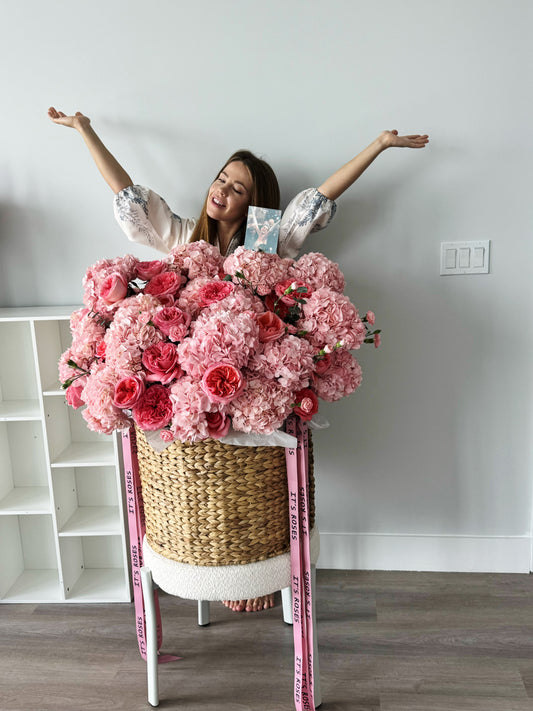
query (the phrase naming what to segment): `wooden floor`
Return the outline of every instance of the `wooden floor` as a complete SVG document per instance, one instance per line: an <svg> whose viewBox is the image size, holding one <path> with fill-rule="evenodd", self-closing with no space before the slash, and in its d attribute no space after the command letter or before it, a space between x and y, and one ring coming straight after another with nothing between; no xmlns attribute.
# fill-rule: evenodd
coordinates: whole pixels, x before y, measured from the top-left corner
<svg viewBox="0 0 533 711"><path fill-rule="evenodd" d="M533 576L318 571L317 607L324 711L533 711ZM137 651L132 604L74 605L0 605L0 710L5 711L33 711L136 710L150 708L146 701L145 666ZM235 614L216 603L211 606L212 625L203 629L196 626L196 603L162 595L161 600L164 636L163 651L182 655L183 660L160 666L161 709L189 711L292 711L292 630L281 621L281 607L259 614Z"/></svg>

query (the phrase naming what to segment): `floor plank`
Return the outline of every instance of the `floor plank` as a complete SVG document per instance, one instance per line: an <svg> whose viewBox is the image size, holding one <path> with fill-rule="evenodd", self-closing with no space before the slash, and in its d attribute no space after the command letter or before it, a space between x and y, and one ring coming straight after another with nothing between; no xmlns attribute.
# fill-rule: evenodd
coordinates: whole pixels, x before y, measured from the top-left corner
<svg viewBox="0 0 533 711"><path fill-rule="evenodd" d="M521 711L533 711L533 577L524 575L482 575L353 571L318 571L317 609L323 702L322 711ZM149 709L146 699L145 665L137 651L132 604L88 605L7 605L0 605L0 710L5 711L134 711ZM281 621L281 607L258 614L235 614L218 604L211 604L212 625L200 629L196 623L196 603L162 595L163 651L182 655L182 660L160 666L161 709L188 711L289 711L294 708L292 700L293 668L292 629Z"/></svg>

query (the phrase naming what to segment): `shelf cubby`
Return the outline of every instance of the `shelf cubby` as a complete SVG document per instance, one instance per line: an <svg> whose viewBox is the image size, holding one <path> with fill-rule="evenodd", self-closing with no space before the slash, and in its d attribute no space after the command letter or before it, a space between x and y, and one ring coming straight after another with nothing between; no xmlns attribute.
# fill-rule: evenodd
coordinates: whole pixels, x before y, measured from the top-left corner
<svg viewBox="0 0 533 711"><path fill-rule="evenodd" d="M36 419L40 417L40 410L35 365L31 324L27 322L8 321L0 323L0 421Z"/></svg>
<svg viewBox="0 0 533 711"><path fill-rule="evenodd" d="M54 471L53 476L58 532L58 536L91 535L116 535L121 533L122 520L114 476L115 474L113 467L87 467L85 468L61 468Z"/></svg>
<svg viewBox="0 0 533 711"><path fill-rule="evenodd" d="M0 309L0 542L0 602L94 602L129 601L131 597L123 505L123 487L116 438L90 431L80 411L68 407L59 381L58 362L61 355L70 346L70 315L78 306Z"/></svg>
<svg viewBox="0 0 533 711"><path fill-rule="evenodd" d="M41 422L23 421L0 422L0 515L51 513L48 476L45 459L42 426Z"/></svg>
<svg viewBox="0 0 533 711"><path fill-rule="evenodd" d="M51 515L36 515L20 516L14 515L0 517L0 539L2 543L0 550L0 596L3 602L58 602L63 599L59 576L52 520Z"/></svg>
<svg viewBox="0 0 533 711"><path fill-rule="evenodd" d="M87 602L112 601L124 600L127 593L128 583L123 561L122 545L120 536L74 536L60 538L60 546L63 569L64 590L65 598L71 601Z"/></svg>

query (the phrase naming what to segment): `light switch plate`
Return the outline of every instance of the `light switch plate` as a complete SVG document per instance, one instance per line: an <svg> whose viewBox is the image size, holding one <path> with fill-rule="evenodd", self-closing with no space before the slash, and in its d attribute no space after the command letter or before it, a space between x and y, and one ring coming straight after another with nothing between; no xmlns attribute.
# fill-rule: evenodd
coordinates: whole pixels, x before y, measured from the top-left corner
<svg viewBox="0 0 533 711"><path fill-rule="evenodd" d="M490 265L490 240L483 241L455 242L441 242L440 275L477 274L488 274Z"/></svg>

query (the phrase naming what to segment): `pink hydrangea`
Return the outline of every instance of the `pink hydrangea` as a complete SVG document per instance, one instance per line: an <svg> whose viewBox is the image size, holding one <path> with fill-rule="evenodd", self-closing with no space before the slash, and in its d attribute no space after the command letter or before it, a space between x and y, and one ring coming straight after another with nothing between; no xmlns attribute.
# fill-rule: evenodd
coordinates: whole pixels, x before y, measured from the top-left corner
<svg viewBox="0 0 533 711"><path fill-rule="evenodd" d="M170 430L176 439L193 442L209 437L209 423L205 415L210 412L218 412L220 407L210 402L209 398L202 388L199 380L188 376L184 376L170 387L170 394L173 410L172 419L170 423Z"/></svg>
<svg viewBox="0 0 533 711"><path fill-rule="evenodd" d="M277 384L292 390L299 390L307 385L311 374L315 366L314 361L315 349L307 340L291 335L286 335L280 339L265 343L263 353L256 353L251 359L248 366L253 373L262 374L267 377L277 380Z"/></svg>
<svg viewBox="0 0 533 711"><path fill-rule="evenodd" d="M232 401L228 406L228 411L232 418L232 423L235 430L246 432L253 432L269 434L280 427L290 413L293 395L292 391L279 385L276 381L258 374L248 377L246 389L240 397Z"/></svg>
<svg viewBox="0 0 533 711"><path fill-rule="evenodd" d="M289 276L295 279L299 279L308 284L315 290L320 288L325 287L342 294L345 287L345 279L343 274L338 265L330 260L320 253L309 253L301 256L291 267Z"/></svg>
<svg viewBox="0 0 533 711"><path fill-rule="evenodd" d="M131 255L111 260L100 260L87 270L83 280L84 294L83 303L92 311L108 316L112 315L127 293L127 284L136 277L138 260ZM109 296L110 279L125 285L126 289L122 291L123 295L111 301L106 300L105 296Z"/></svg>
<svg viewBox="0 0 533 711"><path fill-rule="evenodd" d="M306 337L313 345L320 349L327 345L334 349L341 340L347 349L358 349L364 341L366 330L356 308L347 297L325 287L317 290L310 296L302 307L302 317L298 322L298 328L307 332Z"/></svg>
<svg viewBox="0 0 533 711"><path fill-rule="evenodd" d="M352 354L346 349L338 349L331 354L331 364L324 374L320 376L315 374L313 377L313 386L318 396L325 401L333 402L351 394L359 387L362 381L362 371L358 362Z"/></svg>
<svg viewBox="0 0 533 711"><path fill-rule="evenodd" d="M337 265L319 254L304 255L300 260L281 259L275 254L250 251L241 246L225 260L214 246L202 241L176 247L165 259L141 262L132 256L100 261L90 267L84 279L84 308L71 315L72 346L59 359L60 379L68 385L67 400L74 408L86 404L83 415L91 429L108 434L131 425L132 417L143 430L162 429L164 440L194 441L226 435L231 423L239 431L269 433L280 427L293 408L306 420L317 410L316 395L331 402L353 392L361 383L361 369L348 349L359 348L375 318L371 311L361 320L355 307L342 292L345 280ZM294 314L293 297L285 294L287 288L305 287L300 319ZM134 280L147 282L143 292ZM373 333L375 346L379 345L379 334ZM232 276L232 281L223 280L224 272Z"/></svg>
<svg viewBox="0 0 533 711"><path fill-rule="evenodd" d="M265 306L261 298L254 295L250 289L238 285L234 285L234 290L223 299L217 303L212 304L206 307L205 313L214 314L220 309L237 312L251 311L257 314L265 312Z"/></svg>
<svg viewBox="0 0 533 711"><path fill-rule="evenodd" d="M251 355L260 349L259 330L257 323L251 312L238 313L227 311L217 311L213 313L201 313L197 320L191 325L191 335L178 345L178 355L181 366L188 374L196 378L202 378L205 371L211 365L221 362L229 363L240 369L246 365Z"/></svg>
<svg viewBox="0 0 533 711"><path fill-rule="evenodd" d="M234 282L239 280L234 275L239 272L243 274L260 296L264 296L270 293L278 283L287 278L293 260L288 258L282 259L276 254L248 250L241 246L237 248L232 255L228 256L224 262L224 271L234 276Z"/></svg>
<svg viewBox="0 0 533 711"><path fill-rule="evenodd" d="M70 323L72 335L72 346L69 350L69 357L81 367L87 371L96 354L96 351L106 332L105 323L97 314L92 313L87 309L82 309L74 312L71 316ZM62 358L60 364L60 378L63 383L73 375L67 375L66 371L62 369L62 365L67 362Z"/></svg>
<svg viewBox="0 0 533 711"><path fill-rule="evenodd" d="M209 277L214 277L218 275L223 265L223 258L218 249L204 240L194 242L183 245L179 245L170 252L167 259L172 265L180 269L190 279L194 279L200 276Z"/></svg>
<svg viewBox="0 0 533 711"><path fill-rule="evenodd" d="M82 413L89 426L92 430L106 434L110 434L115 430L125 429L129 426L130 421L127 415L113 403L116 385L118 378L117 374L113 369L98 363L92 370L81 396L87 406Z"/></svg>
<svg viewBox="0 0 533 711"><path fill-rule="evenodd" d="M106 364L118 371L137 372L142 369L142 354L145 349L152 345L161 341L164 337L160 330L154 326L152 320L160 307L158 300L154 297L146 294L140 294L126 300L116 312L113 320L105 336L106 350Z"/></svg>

